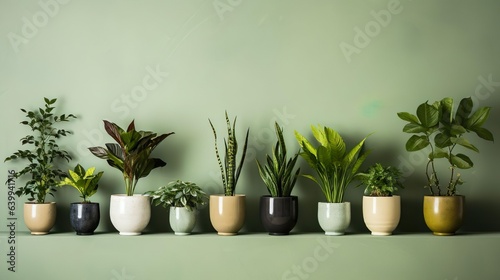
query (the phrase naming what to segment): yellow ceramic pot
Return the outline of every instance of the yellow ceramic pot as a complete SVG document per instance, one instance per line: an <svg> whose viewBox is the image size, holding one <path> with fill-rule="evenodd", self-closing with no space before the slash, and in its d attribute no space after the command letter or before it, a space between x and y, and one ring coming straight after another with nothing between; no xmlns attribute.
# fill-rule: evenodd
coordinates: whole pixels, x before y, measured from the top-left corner
<svg viewBox="0 0 500 280"><path fill-rule="evenodd" d="M245 195L223 196L225 195L210 195L209 205L210 219L212 225L219 235L236 235L243 225L245 218Z"/></svg>
<svg viewBox="0 0 500 280"><path fill-rule="evenodd" d="M461 227L463 219L463 209L465 201L465 197L460 195L454 196L424 196L423 209L424 219L427 226L432 231L434 235L454 235L457 230Z"/></svg>
<svg viewBox="0 0 500 280"><path fill-rule="evenodd" d="M51 230L55 223L56 215L56 202L41 203L27 202L24 205L24 220L25 224L30 231L34 235L42 235L47 234Z"/></svg>

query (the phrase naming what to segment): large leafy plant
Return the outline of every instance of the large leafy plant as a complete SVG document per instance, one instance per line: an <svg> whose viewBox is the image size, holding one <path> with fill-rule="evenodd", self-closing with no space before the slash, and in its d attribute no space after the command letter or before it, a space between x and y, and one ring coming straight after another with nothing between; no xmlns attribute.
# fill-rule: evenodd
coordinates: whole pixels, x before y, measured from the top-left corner
<svg viewBox="0 0 500 280"><path fill-rule="evenodd" d="M185 207L189 210L192 211L198 207L207 204L207 194L198 186L192 182L188 182L177 180L169 183L165 186L160 187L158 190L145 192L145 194L152 197L151 203L155 206L161 205L166 208L169 207Z"/></svg>
<svg viewBox="0 0 500 280"><path fill-rule="evenodd" d="M89 148L92 154L102 159L105 159L109 165L121 171L125 182L126 196L132 196L139 179L148 176L153 169L165 166L166 162L158 158L150 158L152 151L167 137L175 133L173 132L159 135L149 131L136 131L134 121L131 122L126 131L114 123L104 120L104 127L106 131L117 143L109 143L105 144L106 148L102 147L93 147Z"/></svg>
<svg viewBox="0 0 500 280"><path fill-rule="evenodd" d="M315 147L302 135L299 132L295 131L296 138L303 150L300 154L317 173L317 177L310 175L303 175L316 183L321 189L327 201L331 203L339 203L343 202L345 191L350 183L359 175L358 171L362 164L365 160L369 152L364 149L364 145L367 137L363 139L350 150L346 150L346 145L340 134L331 128L319 126L311 126L312 132L319 145Z"/></svg>
<svg viewBox="0 0 500 280"><path fill-rule="evenodd" d="M247 129L245 140L242 151L242 154L238 166L237 161L238 144L235 133L236 117L235 117L232 126L226 110L225 115L228 135L226 140L224 138L224 149L225 147L224 161L222 161L217 144L217 133L210 119L209 120L215 139L215 148L217 160L220 168L224 192L224 196L232 196L235 194L235 190L245 158L249 134L249 129Z"/></svg>
<svg viewBox="0 0 500 280"><path fill-rule="evenodd" d="M427 187L430 191L431 195L443 195L452 196L456 194L456 186L463 184L460 173L456 173L456 169L468 169L473 167L473 162L469 157L463 153L457 153L456 148L461 147L475 152L479 152L478 148L465 138L466 135L473 132L479 137L490 142L494 140L492 133L487 129L483 127L490 114L490 107L480 107L473 111L473 100L469 97L461 100L455 112L454 109L454 100L448 97L430 104L427 101L419 105L415 115L407 112L399 112L398 115L401 119L408 122L403 128L403 132L413 134L406 143L406 150L410 152L420 151L429 148L428 161L426 167ZM446 192L443 192L435 167L435 159L444 159L448 162L450 169L450 177L446 185Z"/></svg>
<svg viewBox="0 0 500 280"><path fill-rule="evenodd" d="M268 155L266 157L267 164L262 166L257 159L257 164L259 173L267 188L271 196L276 197L286 197L290 196L296 182L297 178L300 173L300 167L294 173L293 170L297 161L299 153L298 152L288 160L287 150L283 135L283 129L275 122L275 131L278 139L274 147L272 157Z"/></svg>
<svg viewBox="0 0 500 280"><path fill-rule="evenodd" d="M379 163L377 163L372 166L370 166L366 172L359 174L359 180L366 186L364 194L368 196L392 196L394 192L398 190L398 187L404 188L400 181L399 181L402 175L401 171L397 168L392 166L384 166Z"/></svg>
<svg viewBox="0 0 500 280"><path fill-rule="evenodd" d="M24 195L29 196L28 200L38 203L44 203L47 195L53 196L59 181L66 175L58 166L60 160L64 160L68 162L72 159L69 153L59 147L58 141L72 132L68 130L56 127L56 123L67 122L76 117L74 114L54 114L56 99L52 99L44 98L45 106L32 111L21 109L26 115L27 120L21 122L22 125L28 126L33 133L21 138L21 144L32 147L30 149L18 150L4 160L11 161L20 159L27 161L27 165L20 171L16 172L10 180L29 174L32 178L26 182L25 186L19 188L15 193L19 196Z"/></svg>
<svg viewBox="0 0 500 280"><path fill-rule="evenodd" d="M69 186L73 187L80 193L80 197L83 199L83 203L90 203L89 198L97 192L98 188L98 183L104 173L102 171L96 174L94 174L96 168L92 167L86 170L78 163L73 170L68 170L68 174L59 184L59 186Z"/></svg>

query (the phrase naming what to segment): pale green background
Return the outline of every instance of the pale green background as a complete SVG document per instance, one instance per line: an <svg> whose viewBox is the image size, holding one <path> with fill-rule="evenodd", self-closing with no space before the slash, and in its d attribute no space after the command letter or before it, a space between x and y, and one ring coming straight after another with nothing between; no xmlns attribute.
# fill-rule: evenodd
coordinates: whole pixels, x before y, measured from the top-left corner
<svg viewBox="0 0 500 280"><path fill-rule="evenodd" d="M366 29L375 23L373 13L388 9L389 1L354 1L348 4L341 1L232 1L234 7L208 1L74 1L50 7L54 15L23 44L13 48L10 38L14 35L23 36L24 19L40 24L47 13L38 2L1 1L1 60L2 142L1 149L3 158L21 147L18 139L30 132L18 123L25 117L18 108L34 109L42 105L44 96L58 98L60 112L76 114L79 118L70 124L75 134L64 139L64 146L75 156L71 166L79 162L85 166L96 166L105 173L100 192L92 198L102 203L103 213L107 213L109 194L125 192L120 173L89 153L85 148L113 141L103 131L102 120L107 119L125 126L134 118L139 129L176 133L161 144L154 154L167 161L167 166L153 171L149 177L140 181L137 192L154 189L174 179L193 180L210 193L221 193L213 136L207 118L212 119L222 138L225 129L224 110L232 117L238 116L238 132L241 142L246 128L250 127L249 155L237 191L248 195L249 209L247 231L262 231L256 214L258 197L267 192L257 173L255 158L262 159L276 141L271 124L275 119L283 126L291 152L298 148L293 135L294 129L308 135L310 123L326 125L339 131L350 145L373 132L366 145L373 150L368 163L377 161L402 167L406 174L401 231L425 230L420 213L424 174L423 154L408 154L403 147L408 136L400 131L404 123L395 116L398 111L414 111L420 102L437 100L447 96L458 98L473 96L480 106L494 106L488 126L499 139L498 115L500 71L498 3L485 1L468 5L447 1L436 4L402 1L389 21L358 54L351 54L349 63L339 46L341 43L355 45L356 28ZM459 189L467 198L467 217L463 228L469 231L500 230L500 224L486 221L486 216L498 221L500 213L497 201L500 193L495 177L498 146L494 143L476 141L481 153L470 155L477 167L462 173L467 184ZM301 197L301 214L297 231L319 231L315 218L316 202L324 198L316 186L302 177L294 192ZM67 188L56 193L60 214L56 230L70 230L65 216L70 202L79 200L75 190ZM350 188L345 199L353 204L353 231L365 231L360 213L361 189ZM157 86L138 96L135 91L150 75L149 69L160 71L160 78L145 81ZM156 231L169 230L162 220L165 211L157 209L150 229ZM99 230L113 230L105 214ZM1 174L5 178L8 170L21 165L2 164ZM495 81L489 90L481 85L480 79ZM201 221L200 230L212 230L208 221ZM218 14L213 3L228 8Z"/></svg>
<svg viewBox="0 0 500 280"><path fill-rule="evenodd" d="M398 166L404 170L406 189L402 191L402 217L398 232L427 232L421 213L424 179L424 154L407 154L404 144L408 136L400 132L404 124L395 114L400 111L414 111L418 104L450 96L458 99L471 95L478 105L494 107L487 126L499 140L500 64L499 1L400 1L398 6L391 1L125 1L68 1L64 4L48 0L36 1L0 0L0 102L2 109L0 157L4 158L21 147L19 139L30 132L18 123L24 119L18 108L35 109L43 104L43 97L58 98L59 111L79 115L69 128L75 133L64 140L63 146L72 152L74 160L69 167L79 163L106 171L100 190L92 199L101 203L102 219L98 231L114 231L108 216L109 194L125 192L120 173L89 153L87 147L112 141L103 131L102 120L106 119L125 126L134 118L139 129L175 133L157 148L155 155L163 158L168 164L140 181L137 192L151 190L176 179L195 181L209 193L222 192L208 117L213 121L221 136L225 133L224 110L232 117L238 116L238 136L242 139L245 128L250 127L249 155L236 192L247 194L248 212L244 232L263 232L258 216L258 198L267 192L257 173L255 158L262 160L275 141L271 124L276 120L282 125L291 151L298 149L293 133L294 129L308 135L310 124L322 124L338 130L350 145L371 133L366 146L374 150L367 163L381 162ZM462 232L500 231L500 212L497 167L498 144L472 138L482 153L470 155L476 168L462 172L466 184L458 189L466 198L466 215ZM316 203L324 199L319 189L302 177L294 191L300 198L300 216L295 232L320 232L316 217ZM69 232L68 203L79 200L75 190L67 188L56 192L59 214L54 232ZM345 199L352 204L352 221L348 232L367 233L361 214L362 188L350 188ZM357 30L367 27L373 36L354 54L346 56L339 47L342 43L356 46ZM148 232L170 232L165 209L155 208ZM397 11L384 26L376 23L374 15L394 4ZM202 209L196 231L211 232L207 209ZM0 177L6 179L8 169L20 169L21 164L1 164ZM145 79L154 85L141 96L133 95ZM165 75L158 80L148 80L150 69L157 69ZM11 42L13 36L23 36L27 40L17 46ZM0 199L6 202L6 190L2 188ZM5 209L1 209L0 220L6 220ZM35 20L40 27L28 30ZM481 80L493 80L487 88ZM52 3L45 10L40 3ZM27 230L20 221L18 230ZM305 171L309 171L304 162L299 160ZM19 208L25 198L19 198ZM21 208L16 213L21 218Z"/></svg>

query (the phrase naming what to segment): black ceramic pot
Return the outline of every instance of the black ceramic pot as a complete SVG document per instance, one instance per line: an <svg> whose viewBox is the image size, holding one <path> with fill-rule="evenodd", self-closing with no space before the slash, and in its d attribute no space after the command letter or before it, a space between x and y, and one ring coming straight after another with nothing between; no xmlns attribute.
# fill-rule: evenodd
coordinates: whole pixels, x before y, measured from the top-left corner
<svg viewBox="0 0 500 280"><path fill-rule="evenodd" d="M262 224L266 230L271 235L288 235L291 230L293 229L296 224L298 216L298 196L282 197L261 196L260 201L260 215Z"/></svg>
<svg viewBox="0 0 500 280"><path fill-rule="evenodd" d="M100 216L99 203L71 203L70 210L70 220L71 224L77 235L90 235L94 234L94 230L96 229L98 225L100 220Z"/></svg>

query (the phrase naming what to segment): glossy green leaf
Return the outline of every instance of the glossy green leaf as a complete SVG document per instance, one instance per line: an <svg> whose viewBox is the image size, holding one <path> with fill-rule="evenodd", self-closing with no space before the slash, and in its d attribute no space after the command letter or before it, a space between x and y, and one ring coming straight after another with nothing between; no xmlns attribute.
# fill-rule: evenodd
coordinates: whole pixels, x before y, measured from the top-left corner
<svg viewBox="0 0 500 280"><path fill-rule="evenodd" d="M489 141L494 141L494 137L492 133L487 129L482 127L474 127L470 130L476 133L477 135L478 136L483 139Z"/></svg>
<svg viewBox="0 0 500 280"><path fill-rule="evenodd" d="M422 104L417 108L417 116L422 126L429 128L433 127L437 125L439 121L439 110L435 107L431 105L430 106L427 102Z"/></svg>
<svg viewBox="0 0 500 280"><path fill-rule="evenodd" d="M460 125L464 125L466 120L468 119L473 107L473 102L471 98L467 98L463 98L458 106L455 118L456 123Z"/></svg>
<svg viewBox="0 0 500 280"><path fill-rule="evenodd" d="M429 159L446 158L448 158L448 152L440 148L435 147L433 152L429 153Z"/></svg>
<svg viewBox="0 0 500 280"><path fill-rule="evenodd" d="M450 125L453 119L453 103L454 103L452 98L446 97L448 98L444 98L440 101L438 106L440 110L441 118L440 116L442 124Z"/></svg>
<svg viewBox="0 0 500 280"><path fill-rule="evenodd" d="M414 115L410 113L406 112L398 112L397 114L399 118L405 121L407 121L414 124L420 124L420 123L417 117Z"/></svg>
<svg viewBox="0 0 500 280"><path fill-rule="evenodd" d="M481 108L480 108L471 115L469 119L466 120L464 125L466 129L467 128L472 130L474 128L482 127L484 123L485 123L489 116L491 108L489 107L483 107Z"/></svg>
<svg viewBox="0 0 500 280"><path fill-rule="evenodd" d="M466 139L462 137L458 137L460 138L452 138L452 142L462 146L468 149L472 150L476 152L479 152L479 150L472 144Z"/></svg>
<svg viewBox="0 0 500 280"><path fill-rule="evenodd" d="M463 169L468 169L474 166L473 165L473 164L469 157L463 154L458 154L456 155L450 155L451 163L458 168Z"/></svg>
<svg viewBox="0 0 500 280"><path fill-rule="evenodd" d="M426 132L428 129L424 127L419 124L411 123L409 123L405 125L403 129L403 132L408 133L419 133Z"/></svg>
<svg viewBox="0 0 500 280"><path fill-rule="evenodd" d="M420 150L428 146L429 144L429 142L425 136L420 136L414 135L410 137L406 143L406 150L411 152Z"/></svg>
<svg viewBox="0 0 500 280"><path fill-rule="evenodd" d="M450 146L454 143L450 140L450 137L444 133L439 133L435 136L434 140L436 147L441 148L445 148Z"/></svg>

